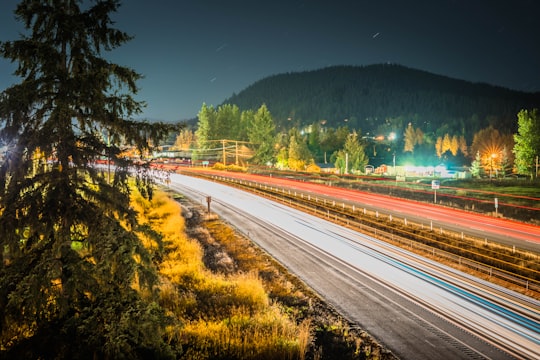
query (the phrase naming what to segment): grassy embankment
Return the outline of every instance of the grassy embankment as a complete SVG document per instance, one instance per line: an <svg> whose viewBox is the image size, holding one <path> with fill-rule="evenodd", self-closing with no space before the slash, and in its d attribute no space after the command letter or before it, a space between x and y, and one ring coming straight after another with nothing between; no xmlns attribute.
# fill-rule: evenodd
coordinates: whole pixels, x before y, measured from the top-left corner
<svg viewBox="0 0 540 360"><path fill-rule="evenodd" d="M384 352L365 334L356 338L350 334L346 322L327 320L313 317L311 300L294 285L276 274L270 262L246 243L238 243L241 239L229 228L216 218L207 221L209 231L199 227L188 229L182 216L180 205L161 191L150 202L137 195L133 200L133 206L139 213L141 223L147 224L161 234L165 245L161 248L150 238L143 239L144 245L153 252L161 278L159 303L175 321L165 329L169 342L182 351L181 358L192 359L329 359L337 358L366 359L392 358L390 354ZM204 264L209 252L203 249L211 244L215 247L217 243L224 244L212 263L223 265L210 269ZM200 239L205 239L202 244L185 233L190 233ZM338 357L329 357L330 352Z"/></svg>

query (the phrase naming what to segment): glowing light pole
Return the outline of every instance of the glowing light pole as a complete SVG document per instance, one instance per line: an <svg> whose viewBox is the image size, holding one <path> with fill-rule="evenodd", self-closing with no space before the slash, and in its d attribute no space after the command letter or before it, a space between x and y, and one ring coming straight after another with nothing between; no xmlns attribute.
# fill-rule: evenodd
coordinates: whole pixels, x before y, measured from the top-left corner
<svg viewBox="0 0 540 360"><path fill-rule="evenodd" d="M491 153L490 156L490 182L492 178L493 168L493 158L494 160L497 156L497 154L495 153Z"/></svg>
<svg viewBox="0 0 540 360"><path fill-rule="evenodd" d="M393 142L396 138L396 134L393 132L392 132L388 135L388 139L391 143L391 149L393 149L394 150L393 155L393 166L394 176L397 176L396 167L396 153L395 151ZM397 182L397 177L396 180Z"/></svg>

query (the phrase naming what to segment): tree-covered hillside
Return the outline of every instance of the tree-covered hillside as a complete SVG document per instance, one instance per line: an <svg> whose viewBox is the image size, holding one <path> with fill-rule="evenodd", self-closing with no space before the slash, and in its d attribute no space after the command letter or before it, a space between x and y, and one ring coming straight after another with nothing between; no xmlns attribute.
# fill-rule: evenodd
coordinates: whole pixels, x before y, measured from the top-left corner
<svg viewBox="0 0 540 360"><path fill-rule="evenodd" d="M425 132L440 135L447 133L463 134L469 141L475 132L490 125L505 132L515 133L516 129L516 115L521 109L540 107L540 93L525 93L485 84L477 84L392 64L361 66L337 66L314 71L282 74L264 78L223 102L238 105L240 109L258 109L264 102L272 114L278 130L295 126L301 127L318 121L332 128L345 125L352 129L362 129L362 133L383 133L393 128L402 129L409 123Z"/></svg>

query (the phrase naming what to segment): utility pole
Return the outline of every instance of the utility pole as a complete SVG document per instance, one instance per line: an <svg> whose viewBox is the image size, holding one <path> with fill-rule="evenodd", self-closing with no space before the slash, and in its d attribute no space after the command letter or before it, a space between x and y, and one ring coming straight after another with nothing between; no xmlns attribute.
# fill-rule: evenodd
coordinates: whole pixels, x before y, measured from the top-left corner
<svg viewBox="0 0 540 360"><path fill-rule="evenodd" d="M225 144L225 140L222 140L222 144L223 160L223 165L226 165L226 159Z"/></svg>
<svg viewBox="0 0 540 360"><path fill-rule="evenodd" d="M238 150L238 141L235 141L235 163L238 167L239 163L239 162L238 155L239 157Z"/></svg>

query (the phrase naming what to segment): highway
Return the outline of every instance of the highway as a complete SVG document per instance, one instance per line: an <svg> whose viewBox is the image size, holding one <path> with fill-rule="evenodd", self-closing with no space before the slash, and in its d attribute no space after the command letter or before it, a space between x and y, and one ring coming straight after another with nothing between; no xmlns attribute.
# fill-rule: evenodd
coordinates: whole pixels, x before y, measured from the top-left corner
<svg viewBox="0 0 540 360"><path fill-rule="evenodd" d="M211 209L279 261L348 319L366 331L402 359L429 359L440 358L463 359L527 359L540 358L540 302L494 285L356 232L240 190L213 182L172 173L170 187L195 201L206 205L206 196L212 196Z"/></svg>
<svg viewBox="0 0 540 360"><path fill-rule="evenodd" d="M344 202L372 210L417 222L432 225L436 228L441 227L455 232L486 239L518 248L535 252L540 252L540 226L518 222L471 212L462 211L441 206L360 191L307 182L249 174L228 172L221 172L212 171L211 174L232 178L242 179L276 187L281 187L331 199L338 199Z"/></svg>

